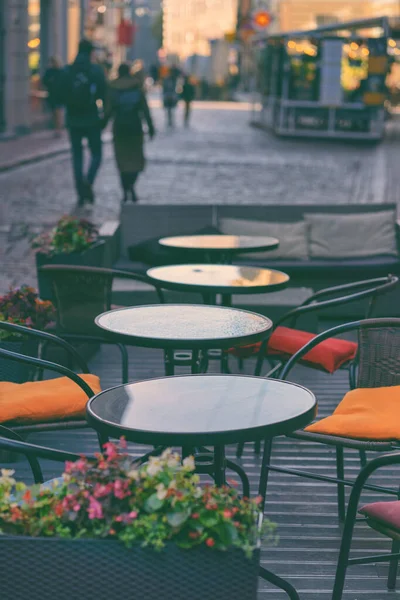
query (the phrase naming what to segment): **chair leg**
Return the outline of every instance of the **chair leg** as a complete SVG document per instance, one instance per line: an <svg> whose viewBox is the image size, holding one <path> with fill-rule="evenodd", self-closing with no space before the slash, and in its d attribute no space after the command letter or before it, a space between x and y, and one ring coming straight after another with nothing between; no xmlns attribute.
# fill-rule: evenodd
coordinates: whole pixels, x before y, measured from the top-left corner
<svg viewBox="0 0 400 600"><path fill-rule="evenodd" d="M254 443L254 453L258 456L260 455L261 451L261 441L259 440Z"/></svg>
<svg viewBox="0 0 400 600"><path fill-rule="evenodd" d="M388 590L395 590L396 586L397 573L398 569L399 558L397 557L390 561L389 566L389 571L388 575L387 586ZM400 553L400 541L396 540L393 540L392 545L391 554Z"/></svg>
<svg viewBox="0 0 400 600"><path fill-rule="evenodd" d="M243 454L244 446L244 442L241 442L237 444L236 456L237 458L241 458Z"/></svg>
<svg viewBox="0 0 400 600"><path fill-rule="evenodd" d="M346 511L345 504L345 486L338 482L337 487L338 516L340 522L344 522L345 518ZM343 480L344 478L344 452L342 447L336 447L336 468L337 478Z"/></svg>
<svg viewBox="0 0 400 600"><path fill-rule="evenodd" d="M264 447L262 460L260 480L258 493L262 498L262 504L260 505L260 509L263 513L264 511L266 499L267 488L269 472L269 466L271 457L272 449L272 438L270 439L266 439L264 443Z"/></svg>
<svg viewBox="0 0 400 600"><path fill-rule="evenodd" d="M128 383L128 374L129 370L128 361L128 355L126 347L122 344L117 344L121 354L122 370L122 382L123 384Z"/></svg>
<svg viewBox="0 0 400 600"><path fill-rule="evenodd" d="M350 497L347 513L344 526L340 550L338 560L333 591L331 600L342 600L342 598L350 551L354 526L356 522L358 503L360 497L361 489L361 485L355 485L352 490Z"/></svg>
<svg viewBox="0 0 400 600"><path fill-rule="evenodd" d="M367 458L366 451L364 450L360 450L359 453L361 467L364 468L367 464Z"/></svg>
<svg viewBox="0 0 400 600"><path fill-rule="evenodd" d="M239 372L243 372L244 368L244 359L240 357L240 358L236 359L238 360L238 368Z"/></svg>

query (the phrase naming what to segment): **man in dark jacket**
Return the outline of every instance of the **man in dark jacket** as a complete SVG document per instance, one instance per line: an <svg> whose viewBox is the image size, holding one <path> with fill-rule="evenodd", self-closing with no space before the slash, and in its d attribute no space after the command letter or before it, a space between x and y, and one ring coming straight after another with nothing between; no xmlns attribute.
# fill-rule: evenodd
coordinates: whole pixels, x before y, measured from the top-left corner
<svg viewBox="0 0 400 600"><path fill-rule="evenodd" d="M106 82L103 69L98 65L92 63L93 46L89 40L82 40L79 45L78 54L73 64L66 67L64 74L63 95L66 108L66 123L69 133L71 144L73 169L79 205L83 205L87 201L94 203L94 196L92 187L102 159L102 143L101 138L102 124L97 103L99 99L104 105L106 92ZM89 168L85 176L83 170L83 151L82 142L85 137L87 140L91 156Z"/></svg>

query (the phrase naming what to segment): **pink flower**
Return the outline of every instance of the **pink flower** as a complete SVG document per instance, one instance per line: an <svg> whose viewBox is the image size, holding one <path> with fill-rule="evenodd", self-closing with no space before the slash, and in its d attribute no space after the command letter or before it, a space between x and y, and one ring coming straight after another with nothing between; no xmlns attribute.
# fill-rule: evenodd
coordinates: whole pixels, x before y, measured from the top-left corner
<svg viewBox="0 0 400 600"><path fill-rule="evenodd" d="M103 445L104 450L104 454L107 456L108 460L113 460L113 459L118 457L118 453L116 445L110 442L107 443Z"/></svg>
<svg viewBox="0 0 400 600"><path fill-rule="evenodd" d="M123 499L128 495L126 491L127 483L120 480L116 480L114 483L114 496L119 499Z"/></svg>
<svg viewBox="0 0 400 600"><path fill-rule="evenodd" d="M94 488L93 495L95 498L99 498L104 497L108 495L112 492L113 488L113 483L111 482L107 484L106 485L97 483Z"/></svg>
<svg viewBox="0 0 400 600"><path fill-rule="evenodd" d="M129 517L133 520L137 518L138 514L137 511L133 511L129 513Z"/></svg>
<svg viewBox="0 0 400 600"><path fill-rule="evenodd" d="M103 512L101 504L93 497L89 497L89 506L88 511L89 519L99 519L103 518Z"/></svg>

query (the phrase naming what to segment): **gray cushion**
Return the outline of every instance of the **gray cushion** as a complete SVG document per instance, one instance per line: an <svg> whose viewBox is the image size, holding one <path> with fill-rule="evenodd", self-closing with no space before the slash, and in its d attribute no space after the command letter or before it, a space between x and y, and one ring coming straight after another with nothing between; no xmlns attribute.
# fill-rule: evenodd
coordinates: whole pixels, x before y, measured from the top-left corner
<svg viewBox="0 0 400 600"><path fill-rule="evenodd" d="M241 219L222 218L219 222L219 228L222 233L234 235L244 235L267 236L278 238L280 244L277 250L265 252L249 253L245 255L250 261L254 258L267 259L291 259L304 260L308 258L307 238L306 235L307 230L305 221L285 223L256 221Z"/></svg>
<svg viewBox="0 0 400 600"><path fill-rule="evenodd" d="M394 211L383 211L381 212L352 215L325 214L319 213L305 215L305 220L308 226L309 246L309 253L311 258L325 258L329 259L342 258L356 258L376 256L397 256L396 228L395 215Z"/></svg>

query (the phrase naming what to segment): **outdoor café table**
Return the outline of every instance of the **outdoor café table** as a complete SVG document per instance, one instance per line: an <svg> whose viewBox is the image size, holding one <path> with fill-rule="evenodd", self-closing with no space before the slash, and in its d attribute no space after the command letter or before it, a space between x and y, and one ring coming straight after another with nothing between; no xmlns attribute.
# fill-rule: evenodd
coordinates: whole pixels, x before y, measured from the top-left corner
<svg viewBox="0 0 400 600"><path fill-rule="evenodd" d="M98 432L101 439L124 436L128 441L155 446L176 446L188 449L207 446L213 447L213 454L207 449L212 464L210 472L218 486L225 485L225 471L227 467L234 470L242 480L244 495L249 495L248 479L242 468L225 458L225 445L258 440L265 440L259 484L259 494L263 497L262 509L264 509L267 475L272 439L276 436L288 434L309 424L316 415L316 401L314 395L306 388L289 382L244 375L190 375L158 378L118 386L101 392L89 400L87 406L87 420ZM297 599L298 595L290 585L273 574L261 569L261 575L288 592L291 598Z"/></svg>
<svg viewBox="0 0 400 600"><path fill-rule="evenodd" d="M147 272L147 276L156 283L164 288L178 291L193 292L202 294L205 304L216 304L217 295L222 295L222 305L231 306L231 298L233 294L271 293L285 288L290 280L289 275L283 272L275 270L248 266L205 264L187 264L183 265L173 265L150 268Z"/></svg>
<svg viewBox="0 0 400 600"><path fill-rule="evenodd" d="M261 236L223 235L217 235L192 235L169 237L164 237L159 240L160 245L172 251L184 251L189 254L192 253L203 253L203 259L208 263L230 263L233 257L239 254L278 249L279 244L279 240L273 237Z"/></svg>
<svg viewBox="0 0 400 600"><path fill-rule="evenodd" d="M212 348L227 349L233 346L247 345L264 340L268 335L272 327L271 320L262 315L248 311L226 307L184 304L158 304L115 309L101 314L94 320L98 327L115 341L130 345L163 349L166 354L166 375L174 375L174 350L192 350L191 361L192 372L198 372L199 351L206 351Z"/></svg>

